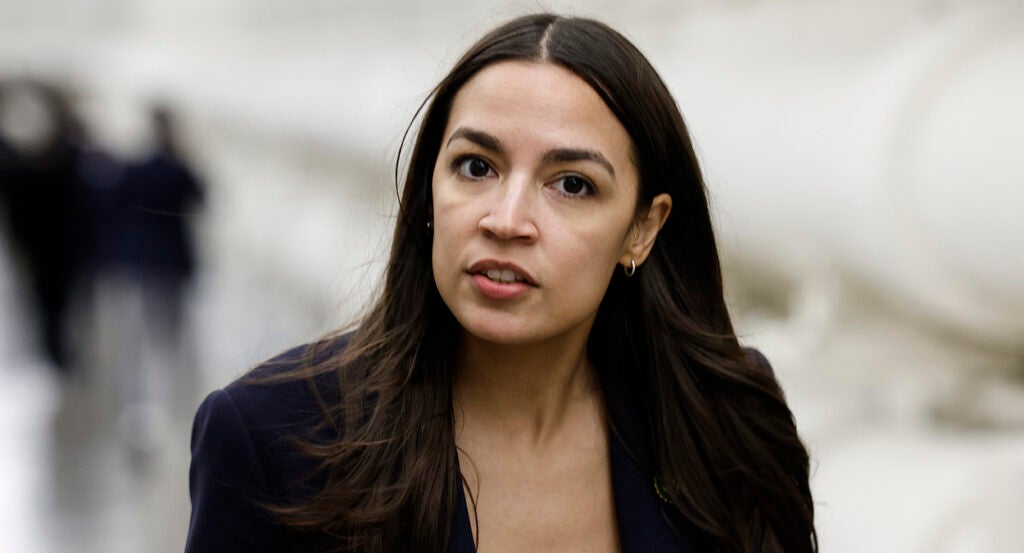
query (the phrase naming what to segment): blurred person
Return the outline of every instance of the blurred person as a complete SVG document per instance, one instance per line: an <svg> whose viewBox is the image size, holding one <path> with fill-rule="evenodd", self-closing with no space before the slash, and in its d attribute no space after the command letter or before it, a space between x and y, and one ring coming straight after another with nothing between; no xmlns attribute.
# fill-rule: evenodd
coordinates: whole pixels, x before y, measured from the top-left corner
<svg viewBox="0 0 1024 553"><path fill-rule="evenodd" d="M129 167L124 173L120 185L125 221L125 233L132 238L128 248L142 283L152 321L157 324L160 333L172 341L180 340L183 305L183 292L195 273L196 255L190 231L191 222L204 200L203 185L183 154L178 142L173 114L167 106L155 106L150 113L154 136L154 150L143 160Z"/></svg>
<svg viewBox="0 0 1024 553"><path fill-rule="evenodd" d="M166 105L158 105L150 112L154 135L154 150L139 162L128 167L121 180L118 191L124 224L123 232L129 241L120 245L122 252L114 256L126 256L141 281L147 311L147 321L155 324L160 333L173 343L180 339L184 292L196 271L196 249L190 234L190 225L204 202L203 183L182 154L172 113Z"/></svg>
<svg viewBox="0 0 1024 553"><path fill-rule="evenodd" d="M194 394L193 361L188 353L191 346L182 329L188 290L197 266L190 225L204 201L203 183L186 159L179 142L174 115L167 105L154 105L149 113L153 136L153 149L143 159L127 167L115 190L113 207L117 212L117 232L110 236L117 241L104 246L104 256L119 278L119 295L133 294L123 319L121 371L123 382L123 411L120 417L121 430L130 447L142 451L152 448L157 438L154 434L168 410L178 410L189 404Z"/></svg>
<svg viewBox="0 0 1024 553"><path fill-rule="evenodd" d="M0 148L0 176L7 213L7 225L17 258L23 262L28 281L30 304L38 318L38 333L44 353L54 367L65 373L73 366L67 327L67 314L78 266L78 249L82 244L79 224L82 219L77 202L79 182L77 168L80 138L84 129L72 109L65 92L56 86L38 82L11 84L0 98L0 134L4 143Z"/></svg>
<svg viewBox="0 0 1024 553"><path fill-rule="evenodd" d="M154 150L143 160L127 169L121 183L129 229L137 240L133 247L138 270L147 288L153 291L153 297L164 296L167 309L161 309L168 332L177 334L180 330L181 292L196 271L196 253L189 231L189 224L204 201L203 183L182 154L173 114L165 104L152 108L151 117L154 133Z"/></svg>
<svg viewBox="0 0 1024 553"><path fill-rule="evenodd" d="M127 165L88 136L79 145L77 169L78 178L80 182L78 200L80 219L79 226L83 245L79 254L80 276L88 287L99 275L109 271L113 267L128 263L129 256L124 245L124 200L120 185Z"/></svg>
<svg viewBox="0 0 1024 553"><path fill-rule="evenodd" d="M516 19L492 31L469 49L434 90L412 151L381 295L355 329L288 351L206 398L195 417L190 481L192 508L186 551L428 551L808 552L817 550L806 451L767 359L737 341L723 297L721 275L705 189L686 126L668 89L643 55L619 33L596 21L539 14Z"/></svg>

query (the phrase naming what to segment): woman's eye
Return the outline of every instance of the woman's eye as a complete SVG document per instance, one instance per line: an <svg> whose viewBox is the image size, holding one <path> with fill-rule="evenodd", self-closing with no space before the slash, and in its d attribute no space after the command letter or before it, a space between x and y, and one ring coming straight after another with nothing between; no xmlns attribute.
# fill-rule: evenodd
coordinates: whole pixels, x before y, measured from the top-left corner
<svg viewBox="0 0 1024 553"><path fill-rule="evenodd" d="M470 157L461 159L456 161L458 173L471 178L478 179L487 177L492 171L490 165L482 159L477 157Z"/></svg>
<svg viewBox="0 0 1024 553"><path fill-rule="evenodd" d="M594 185L589 181L581 176L573 175L569 175L556 181L555 188L561 193L567 196L574 197L581 197L593 194L594 190Z"/></svg>

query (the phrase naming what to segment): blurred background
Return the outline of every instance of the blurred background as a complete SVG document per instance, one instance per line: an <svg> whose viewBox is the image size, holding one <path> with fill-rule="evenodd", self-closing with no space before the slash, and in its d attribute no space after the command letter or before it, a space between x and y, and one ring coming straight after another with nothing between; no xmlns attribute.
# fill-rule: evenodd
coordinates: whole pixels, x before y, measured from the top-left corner
<svg viewBox="0 0 1024 553"><path fill-rule="evenodd" d="M706 172L726 270L728 294L742 338L772 358L812 457L818 528L823 552L1018 552L1024 539L1024 185L1024 6L1019 0L799 0L527 2L299 0L0 0L0 550L35 552L180 552L188 526L187 478L191 416L203 395L275 352L334 329L356 315L374 291L385 257L395 210L394 163L403 131L429 90L474 38L507 18L541 8L596 17L623 31L646 53L671 87L689 123Z"/></svg>

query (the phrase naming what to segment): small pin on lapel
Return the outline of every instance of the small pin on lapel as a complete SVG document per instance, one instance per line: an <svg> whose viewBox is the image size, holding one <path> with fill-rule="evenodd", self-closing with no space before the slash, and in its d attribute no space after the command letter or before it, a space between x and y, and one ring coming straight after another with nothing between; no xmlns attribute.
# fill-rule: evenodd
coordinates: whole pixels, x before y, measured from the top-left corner
<svg viewBox="0 0 1024 553"><path fill-rule="evenodd" d="M668 504L672 504L672 501L668 498L668 494L663 485L659 477L655 475L653 482L654 488L659 498L663 501Z"/></svg>

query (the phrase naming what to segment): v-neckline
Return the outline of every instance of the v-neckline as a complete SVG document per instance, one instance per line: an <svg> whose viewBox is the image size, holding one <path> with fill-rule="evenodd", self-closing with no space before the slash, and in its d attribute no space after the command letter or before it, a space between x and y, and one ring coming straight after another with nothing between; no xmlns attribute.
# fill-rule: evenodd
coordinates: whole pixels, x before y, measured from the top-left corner
<svg viewBox="0 0 1024 553"><path fill-rule="evenodd" d="M696 551L686 538L677 534L669 522L671 507L662 501L655 492L653 477L648 477L627 453L616 436L610 434L608 447L612 482L613 499L621 553L692 553ZM459 471L457 500L452 526L449 553L477 553L474 540L464 485ZM456 470L461 471L460 465L456 454Z"/></svg>

